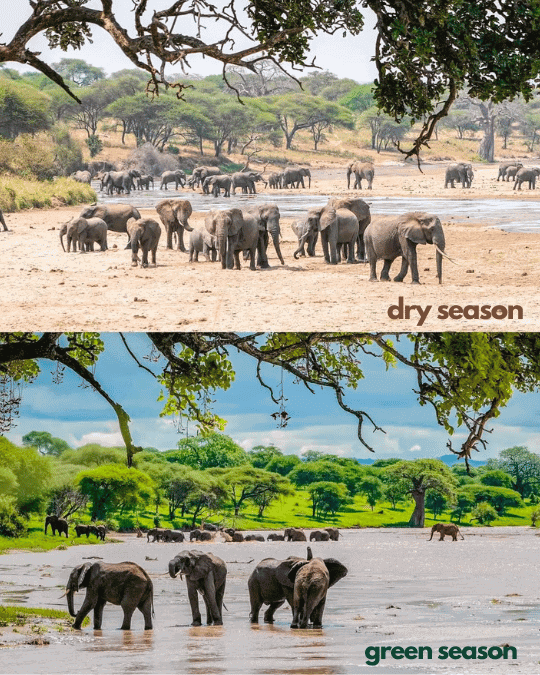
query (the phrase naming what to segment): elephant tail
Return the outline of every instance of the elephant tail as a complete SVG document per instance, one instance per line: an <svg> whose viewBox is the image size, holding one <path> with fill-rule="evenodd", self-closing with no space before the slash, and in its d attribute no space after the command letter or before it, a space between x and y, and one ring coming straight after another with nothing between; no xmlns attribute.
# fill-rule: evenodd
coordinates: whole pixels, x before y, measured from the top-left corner
<svg viewBox="0 0 540 675"><path fill-rule="evenodd" d="M458 528L458 532L461 538L461 540L464 540L464 538L460 530Z"/></svg>
<svg viewBox="0 0 540 675"><path fill-rule="evenodd" d="M229 611L227 607L224 602L222 602L222 606L224 607L227 612Z"/></svg>

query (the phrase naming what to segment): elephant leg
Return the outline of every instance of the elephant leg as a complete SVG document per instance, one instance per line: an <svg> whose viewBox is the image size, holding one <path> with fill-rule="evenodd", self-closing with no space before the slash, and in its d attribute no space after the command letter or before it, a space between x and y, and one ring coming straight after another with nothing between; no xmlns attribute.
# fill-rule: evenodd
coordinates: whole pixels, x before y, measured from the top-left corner
<svg viewBox="0 0 540 675"><path fill-rule="evenodd" d="M84 619L95 606L97 603L97 598L92 600L89 596L89 591L87 594L83 603L75 618L75 620L72 626L75 629L80 629Z"/></svg>
<svg viewBox="0 0 540 675"><path fill-rule="evenodd" d="M256 265L257 249L257 245L255 245L250 249L249 253L250 261L250 270L255 271L256 271Z"/></svg>
<svg viewBox="0 0 540 675"><path fill-rule="evenodd" d="M322 619L325 607L326 597L324 597L319 603L313 610L310 617L312 623L314 628L322 628Z"/></svg>
<svg viewBox="0 0 540 675"><path fill-rule="evenodd" d="M172 240L173 234L173 227L170 225L166 225L167 241L166 249L173 249L173 244Z"/></svg>
<svg viewBox="0 0 540 675"><path fill-rule="evenodd" d="M419 284L419 278L417 260L417 256L416 245L411 242L408 242L409 250L408 259L407 261L411 268L412 284ZM404 278L406 271L403 277ZM403 270L403 264L402 267Z"/></svg>
<svg viewBox="0 0 540 675"><path fill-rule="evenodd" d="M267 609L264 614L264 622L270 624L274 622L274 614L276 610L284 604L285 600L282 600L271 603Z"/></svg>
<svg viewBox="0 0 540 675"><path fill-rule="evenodd" d="M325 261L327 264L331 264L330 252L329 247L329 239L327 234L325 233L321 233L321 240L323 249L323 253Z"/></svg>
<svg viewBox="0 0 540 675"><path fill-rule="evenodd" d="M100 598L96 604L94 610L94 630L100 630L102 626L103 610L106 603L105 599Z"/></svg>
<svg viewBox="0 0 540 675"><path fill-rule="evenodd" d="M257 624L259 623L259 614L262 604L263 604L260 598L260 594L257 589L251 587L249 588L250 596L250 622ZM267 622L271 623L274 621L272 616L272 620ZM265 622L266 620L266 614L269 610L265 614Z"/></svg>
<svg viewBox="0 0 540 675"><path fill-rule="evenodd" d="M183 226L179 226L177 234L178 234L178 250L183 251L181 252L186 252L186 250L184 242L184 230Z"/></svg>
<svg viewBox="0 0 540 675"><path fill-rule="evenodd" d="M194 582L187 579L188 598L190 603L192 614L193 620L191 626L201 626L201 617L198 600L197 590L196 586Z"/></svg>
<svg viewBox="0 0 540 675"><path fill-rule="evenodd" d="M257 245L257 265L261 268L268 268L269 266L267 254L268 240L268 234L266 231L260 233L258 238Z"/></svg>
<svg viewBox="0 0 540 675"><path fill-rule="evenodd" d="M357 241L357 237L354 237L348 244L348 248L347 263L350 264L356 264L355 253L355 242Z"/></svg>
<svg viewBox="0 0 540 675"><path fill-rule="evenodd" d="M131 598L124 598L121 603L121 606L124 612L124 616L123 621L121 626L121 630L131 630L131 620L136 606Z"/></svg>
<svg viewBox="0 0 540 675"><path fill-rule="evenodd" d="M393 259L384 259L384 262L380 277L381 281L390 281L389 272Z"/></svg>
<svg viewBox="0 0 540 675"><path fill-rule="evenodd" d="M157 266L156 257L157 250L157 246L151 249L152 259L152 264L155 268Z"/></svg>
<svg viewBox="0 0 540 675"><path fill-rule="evenodd" d="M207 608L214 625L222 625L222 618L220 609L216 600L216 589L214 581L214 575L212 571L204 578L204 597L207 604Z"/></svg>
<svg viewBox="0 0 540 675"><path fill-rule="evenodd" d="M400 271L396 277L394 279L395 282L402 282L404 279L408 271L409 265L409 263L405 257L404 255L402 258L402 262Z"/></svg>
<svg viewBox="0 0 540 675"><path fill-rule="evenodd" d="M234 254L234 267L235 269L239 270L241 269L240 258L240 252L239 250L235 250L233 256Z"/></svg>

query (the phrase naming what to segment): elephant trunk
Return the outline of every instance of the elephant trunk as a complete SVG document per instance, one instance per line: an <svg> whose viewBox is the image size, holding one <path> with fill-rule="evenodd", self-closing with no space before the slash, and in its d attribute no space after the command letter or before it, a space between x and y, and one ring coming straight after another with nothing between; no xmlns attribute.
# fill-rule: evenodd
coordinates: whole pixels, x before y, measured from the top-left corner
<svg viewBox="0 0 540 675"><path fill-rule="evenodd" d="M439 284L443 283L442 282L442 257L443 259L442 253L438 250L437 249L436 255L436 259L437 277L439 281Z"/></svg>
<svg viewBox="0 0 540 675"><path fill-rule="evenodd" d="M67 600L69 614L74 618L77 614L74 609L74 592L73 588L68 588L66 592L66 596Z"/></svg>
<svg viewBox="0 0 540 675"><path fill-rule="evenodd" d="M62 229L60 232L60 239L63 251L65 252L64 239L63 241L64 234L66 234Z"/></svg>
<svg viewBox="0 0 540 675"><path fill-rule="evenodd" d="M176 568L176 564L174 560L173 560L169 562L169 573L172 578L176 578L178 571Z"/></svg>
<svg viewBox="0 0 540 675"><path fill-rule="evenodd" d="M269 222L267 226L268 231L271 235L276 253L282 265L284 265L284 260L281 252L279 240L280 232L279 223L273 223Z"/></svg>
<svg viewBox="0 0 540 675"><path fill-rule="evenodd" d="M305 234L300 237L298 248L294 251L293 256L296 259L298 259L300 253L308 238L310 232L306 232Z"/></svg>
<svg viewBox="0 0 540 675"><path fill-rule="evenodd" d="M442 260L443 256L447 257L444 252L445 248L445 241L444 234L441 228L441 231L435 233L432 239L432 242L436 250L436 260L437 276L440 285L442 282Z"/></svg>
<svg viewBox="0 0 540 675"><path fill-rule="evenodd" d="M228 240L227 233L223 231L219 231L216 237L217 243L217 247L219 251L222 269L227 269L228 265Z"/></svg>

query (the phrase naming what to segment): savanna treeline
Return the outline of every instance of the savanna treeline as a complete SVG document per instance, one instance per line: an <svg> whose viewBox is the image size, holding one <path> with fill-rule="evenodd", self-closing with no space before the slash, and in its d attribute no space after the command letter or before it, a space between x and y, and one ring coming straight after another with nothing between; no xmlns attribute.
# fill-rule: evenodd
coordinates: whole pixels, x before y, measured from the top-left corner
<svg viewBox="0 0 540 675"><path fill-rule="evenodd" d="M502 524L516 518L526 525L539 519L540 457L524 447L510 448L467 473L462 464L447 466L443 461L432 459L413 460L381 459L365 466L355 460L311 450L300 455L285 454L276 446L257 446L246 452L228 436L218 433L181 439L176 448L162 452L150 447L137 454L132 468L125 465L125 449L90 444L75 449L49 433L35 431L24 436L21 448L0 436L0 536L18 537L26 534L30 520L34 523L49 513L65 517L74 524L89 521L128 531L152 526L193 527L205 520L242 527L278 528L301 522L307 527L329 522L345 526L374 524L423 526L425 519L448 519L467 524Z"/></svg>

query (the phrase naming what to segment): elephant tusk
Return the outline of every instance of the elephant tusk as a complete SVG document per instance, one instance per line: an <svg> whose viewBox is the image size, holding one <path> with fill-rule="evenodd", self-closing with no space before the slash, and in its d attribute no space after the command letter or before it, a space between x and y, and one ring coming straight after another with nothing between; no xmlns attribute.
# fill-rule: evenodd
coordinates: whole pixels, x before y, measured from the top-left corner
<svg viewBox="0 0 540 675"><path fill-rule="evenodd" d="M438 246L435 245L435 247L436 251L440 253L441 255L449 260L454 264L459 265L459 263L455 261L446 254L441 250L440 250Z"/></svg>

